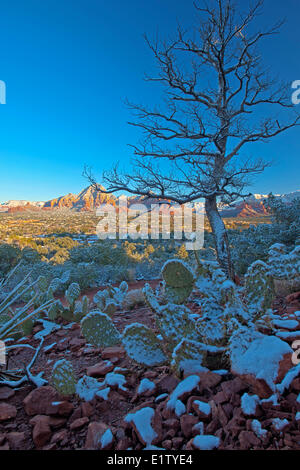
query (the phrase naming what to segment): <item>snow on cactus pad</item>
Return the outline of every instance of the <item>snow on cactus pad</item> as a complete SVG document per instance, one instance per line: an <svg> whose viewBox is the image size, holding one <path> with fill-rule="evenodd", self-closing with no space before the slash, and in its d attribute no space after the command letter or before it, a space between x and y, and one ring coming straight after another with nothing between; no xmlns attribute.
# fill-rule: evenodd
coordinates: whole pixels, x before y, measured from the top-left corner
<svg viewBox="0 0 300 470"><path fill-rule="evenodd" d="M179 372L186 372L199 369L199 371L203 370L203 366L201 366L202 363L207 354L207 352L203 347L201 343L183 338L180 342L175 348L172 354L172 361L171 365Z"/></svg>
<svg viewBox="0 0 300 470"><path fill-rule="evenodd" d="M77 381L75 375L72 364L68 361L64 359L58 361L54 364L51 376L51 382L55 388L61 395L66 396L74 394L76 390L76 385Z"/></svg>
<svg viewBox="0 0 300 470"><path fill-rule="evenodd" d="M81 329L84 336L93 346L100 347L108 347L116 345L120 343L120 335L109 316L107 314L94 310L84 317L81 321Z"/></svg>
<svg viewBox="0 0 300 470"><path fill-rule="evenodd" d="M184 338L195 341L199 340L199 336L196 330L196 321L191 317L192 311L185 306L169 303L166 305L161 307L158 314L157 323L162 336L166 339L172 349Z"/></svg>
<svg viewBox="0 0 300 470"><path fill-rule="evenodd" d="M196 328L199 335L199 340L204 343L215 346L224 346L226 343L226 318L222 309L217 302L213 299L209 298L204 300L202 306L201 304L202 316L196 321Z"/></svg>
<svg viewBox="0 0 300 470"><path fill-rule="evenodd" d="M262 398L266 398L276 390L275 382L278 375L280 363L286 354L292 355L293 351L287 343L275 336L267 336L257 332L248 332L248 335L241 331L242 335L237 331L231 341L230 349L231 369L233 373L255 378L258 382L266 385L261 391L259 386L255 392Z"/></svg>
<svg viewBox="0 0 300 470"><path fill-rule="evenodd" d="M163 364L167 359L163 351L161 341L157 339L155 333L149 328L139 323L133 323L126 327L123 333L122 342L128 356L135 361L140 364L148 366L153 366Z"/></svg>

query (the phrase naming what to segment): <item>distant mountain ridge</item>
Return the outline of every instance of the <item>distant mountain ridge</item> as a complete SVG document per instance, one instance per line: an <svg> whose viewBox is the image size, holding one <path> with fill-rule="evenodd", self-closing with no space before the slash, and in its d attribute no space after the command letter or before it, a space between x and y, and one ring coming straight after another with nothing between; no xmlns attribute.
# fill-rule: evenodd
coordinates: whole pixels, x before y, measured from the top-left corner
<svg viewBox="0 0 300 470"><path fill-rule="evenodd" d="M222 217L254 217L258 216L267 215L268 211L264 204L264 200L268 198L268 195L258 194L254 194L244 200L238 201L234 204L227 207L222 208L221 213ZM279 194L274 194L274 196L281 199L284 203L288 204L292 202L294 198L300 197L300 190L298 190L293 192L281 195Z"/></svg>
<svg viewBox="0 0 300 470"><path fill-rule="evenodd" d="M66 208L71 209L78 211L89 211L93 210L98 207L102 204L110 203L115 205L116 198L112 195L102 193L98 191L91 185L83 190L77 195L70 193L65 196L62 196L51 200L44 203L43 208L44 209Z"/></svg>
<svg viewBox="0 0 300 470"><path fill-rule="evenodd" d="M77 194L69 193L69 194L55 198L45 202L39 201L35 202L24 200L11 200L4 203L0 204L0 212L18 212L30 210L35 210L71 209L78 212L93 211L102 204L112 204L117 207L118 202L117 197L112 194L107 194L99 192L91 185ZM237 202L227 207L222 207L220 211L223 217L251 217L267 215L268 213L263 201L269 196L264 194L253 194L252 196ZM281 195L279 194L274 195L287 204L292 202L295 197L300 197L300 190ZM141 197L137 196L128 197L129 205L143 202ZM145 204L149 206L157 201L153 199L149 199ZM198 209L204 208L203 203L195 203Z"/></svg>

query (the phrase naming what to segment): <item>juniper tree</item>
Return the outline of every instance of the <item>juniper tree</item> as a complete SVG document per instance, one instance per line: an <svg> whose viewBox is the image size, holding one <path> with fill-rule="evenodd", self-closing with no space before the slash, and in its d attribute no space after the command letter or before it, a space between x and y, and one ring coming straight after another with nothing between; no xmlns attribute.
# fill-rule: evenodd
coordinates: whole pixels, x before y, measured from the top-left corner
<svg viewBox="0 0 300 470"><path fill-rule="evenodd" d="M241 153L248 144L254 142L264 142L300 123L300 116L290 109L282 122L272 113L279 108L293 108L289 86L272 79L265 68L257 47L262 40L278 33L281 23L276 24L268 29L254 31L255 23L263 5L263 0L259 0L243 14L232 0L213 0L206 5L200 0L195 5L195 31L186 31L179 26L173 40L151 42L145 38L159 67L158 76L147 76L146 80L163 85L164 99L160 106L149 107L127 102L136 119L128 124L141 129L143 137L141 142L132 146L135 154L132 167L128 172L120 172L118 165L103 174L103 180L106 190L98 185L89 171L85 170L92 183L102 192L126 191L147 198L166 199L181 204L193 202L204 197L206 212L214 238L217 260L225 272L233 279L234 274L227 233L218 209L218 202L230 203L250 195L245 191L250 177L263 171L267 164L261 159L252 159Z"/></svg>

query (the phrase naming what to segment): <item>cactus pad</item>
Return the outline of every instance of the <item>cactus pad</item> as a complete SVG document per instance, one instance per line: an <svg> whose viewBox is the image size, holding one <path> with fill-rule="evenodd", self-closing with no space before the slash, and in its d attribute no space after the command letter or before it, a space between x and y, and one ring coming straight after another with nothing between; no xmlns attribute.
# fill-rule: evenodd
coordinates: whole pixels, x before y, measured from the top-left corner
<svg viewBox="0 0 300 470"><path fill-rule="evenodd" d="M191 372L195 367L201 366L206 357L207 352L201 343L192 340L182 339L176 347L173 352L172 357L172 361L171 365L179 374L183 371ZM194 372L198 372L195 369Z"/></svg>
<svg viewBox="0 0 300 470"><path fill-rule="evenodd" d="M162 348L162 344L151 329L139 323L133 323L124 329L122 340L123 345L129 357L140 364L148 366L154 366L162 364L167 360Z"/></svg>
<svg viewBox="0 0 300 470"><path fill-rule="evenodd" d="M180 260L168 260L164 265L162 269L162 274L163 278L168 286L175 288L179 288L194 285L194 275L192 271L189 266Z"/></svg>
<svg viewBox="0 0 300 470"><path fill-rule="evenodd" d="M69 304L73 304L77 300L80 295L80 288L79 284L75 283L72 283L68 288L65 294L67 301L68 299Z"/></svg>
<svg viewBox="0 0 300 470"><path fill-rule="evenodd" d="M198 335L196 329L196 324L194 320L190 315L192 312L186 307L169 303L161 308L157 319L157 323L160 331L167 344L168 349L171 350L184 338L192 340L198 340Z"/></svg>
<svg viewBox="0 0 300 470"><path fill-rule="evenodd" d="M99 347L107 347L115 345L120 343L120 334L107 314L94 310L84 317L81 321L81 326L82 332L87 341L94 346Z"/></svg>
<svg viewBox="0 0 300 470"><path fill-rule="evenodd" d="M53 368L51 376L51 383L60 394L64 396L71 395L75 393L77 380L76 379L72 364L68 361L64 359L57 361Z"/></svg>
<svg viewBox="0 0 300 470"><path fill-rule="evenodd" d="M255 261L248 269L245 277L246 283L246 294L249 306L251 311L255 311L261 315L263 315L271 306L273 301L274 295L274 287L273 280L269 273L269 269L266 263L262 261Z"/></svg>

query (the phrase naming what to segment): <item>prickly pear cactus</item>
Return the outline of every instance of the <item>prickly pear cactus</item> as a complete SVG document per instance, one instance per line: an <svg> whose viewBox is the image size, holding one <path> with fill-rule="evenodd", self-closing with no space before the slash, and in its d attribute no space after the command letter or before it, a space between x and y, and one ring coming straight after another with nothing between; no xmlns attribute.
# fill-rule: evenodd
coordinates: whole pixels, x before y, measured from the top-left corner
<svg viewBox="0 0 300 470"><path fill-rule="evenodd" d="M158 285L156 286L155 291L155 296L160 305L162 305L168 303L168 300L166 296L166 282L164 281L160 281ZM149 303L148 300L147 302Z"/></svg>
<svg viewBox="0 0 300 470"><path fill-rule="evenodd" d="M144 325L138 323L134 323L127 326L123 332L122 341L124 347L129 357L138 363L147 366L153 366L160 365L166 362L167 358L163 351L162 342L160 341L152 330Z"/></svg>
<svg viewBox="0 0 300 470"><path fill-rule="evenodd" d="M162 269L162 275L167 285L174 287L182 287L187 286L194 283L194 277L193 273L187 264L180 260L168 260L164 265Z"/></svg>
<svg viewBox="0 0 300 470"><path fill-rule="evenodd" d="M54 321L55 321L64 309L64 308L60 300L57 300L52 304L48 310L48 316L49 320Z"/></svg>
<svg viewBox="0 0 300 470"><path fill-rule="evenodd" d="M128 288L128 286L126 282L124 281L120 284L119 288L112 288L110 291L110 296L111 298L116 304L121 305L126 295Z"/></svg>
<svg viewBox="0 0 300 470"><path fill-rule="evenodd" d="M170 286L166 286L166 288L165 293L169 301L177 304L181 304L185 303L188 299L192 291L193 287L191 286L183 287L179 287L175 288Z"/></svg>
<svg viewBox="0 0 300 470"><path fill-rule="evenodd" d="M98 291L95 295L93 299L98 308L102 311L105 309L106 302L109 297L107 291Z"/></svg>
<svg viewBox="0 0 300 470"><path fill-rule="evenodd" d="M78 283L72 283L68 288L65 293L65 296L70 305L73 305L80 295L80 287Z"/></svg>
<svg viewBox="0 0 300 470"><path fill-rule="evenodd" d="M68 361L64 359L57 361L53 367L50 381L55 388L61 395L66 396L74 394L76 390L76 386L77 380L73 368L72 364Z"/></svg>
<svg viewBox="0 0 300 470"><path fill-rule="evenodd" d="M118 305L117 304L109 295L108 291L99 291L94 297L94 301L99 309L100 310L105 313L106 313L110 316L114 314L117 309Z"/></svg>
<svg viewBox="0 0 300 470"><path fill-rule="evenodd" d="M103 291L99 291L94 297L94 301L99 309L103 312L111 316L115 313L118 308L122 306L122 303L126 295L128 288L128 284L124 281L120 284L119 288L109 285L108 288Z"/></svg>
<svg viewBox="0 0 300 470"><path fill-rule="evenodd" d="M300 245L297 245L290 253L286 253L286 247L281 244L275 244L270 247L269 254L268 265L270 269L270 273L274 279L275 291L277 295L285 296L300 289Z"/></svg>
<svg viewBox="0 0 300 470"><path fill-rule="evenodd" d="M82 333L89 343L97 347L106 347L113 346L120 343L121 338L119 333L111 320L108 315L100 311L94 310L84 317L81 321L81 327Z"/></svg>
<svg viewBox="0 0 300 470"><path fill-rule="evenodd" d="M171 365L178 374L185 371L189 372L195 372L195 373L199 370L199 366L204 363L207 355L207 351L205 349L202 344L196 341L190 340L184 338L180 342L174 349L172 356L172 360Z"/></svg>
<svg viewBox="0 0 300 470"><path fill-rule="evenodd" d="M83 296L81 300L81 311L84 317L87 313L88 315L89 309L89 300L87 296Z"/></svg>
<svg viewBox="0 0 300 470"><path fill-rule="evenodd" d="M47 280L45 276L39 276L37 280L37 281L36 285L38 289L42 292L46 292L48 288L48 284Z"/></svg>
<svg viewBox="0 0 300 470"><path fill-rule="evenodd" d="M191 293L193 289L195 280L194 275L192 271L189 266L180 260L168 260L164 265L162 269L162 276L166 284L165 293L170 302L180 304L185 303Z"/></svg>
<svg viewBox="0 0 300 470"><path fill-rule="evenodd" d="M218 303L222 303L222 299L221 290L222 286L227 280L225 273L220 269L217 263L210 261L203 260L198 259L199 264L197 273L198 273L196 284L198 290L202 297L210 298L214 298Z"/></svg>
<svg viewBox="0 0 300 470"><path fill-rule="evenodd" d="M221 289L221 297L222 301L221 303L224 308L224 317L226 324L227 330L228 323L233 317L242 324L246 324L253 319L252 318L249 312L249 308L242 300L237 288L233 282L228 280L222 284Z"/></svg>
<svg viewBox="0 0 300 470"><path fill-rule="evenodd" d="M202 316L197 320L196 324L196 328L199 336L198 337L201 342L205 344L217 346L221 346L225 345L227 340L226 319L224 315L224 311L222 307L213 299L208 298L203 302L201 306Z"/></svg>
<svg viewBox="0 0 300 470"><path fill-rule="evenodd" d="M119 289L122 293L126 294L126 293L128 290L128 285L126 281L122 281L120 284Z"/></svg>
<svg viewBox="0 0 300 470"><path fill-rule="evenodd" d="M247 271L245 278L245 291L247 299L248 308L254 314L261 316L271 307L274 296L274 287L273 280L270 274L268 265L262 261L259 260L251 264Z"/></svg>
<svg viewBox="0 0 300 470"><path fill-rule="evenodd" d="M31 335L33 330L34 324L34 320L30 319L27 319L21 326L22 330L25 336L27 336Z"/></svg>
<svg viewBox="0 0 300 470"><path fill-rule="evenodd" d="M149 284L147 283L146 283L143 289L143 291L145 298L146 302L154 313L160 310L160 305L155 294L154 294L153 290Z"/></svg>
<svg viewBox="0 0 300 470"><path fill-rule="evenodd" d="M51 292L54 293L61 287L62 283L61 279L57 278L54 278L50 283L49 287L49 290L53 291Z"/></svg>
<svg viewBox="0 0 300 470"><path fill-rule="evenodd" d="M103 312L111 316L115 313L118 307L118 306L114 300L108 299L106 302L106 304L103 310Z"/></svg>
<svg viewBox="0 0 300 470"><path fill-rule="evenodd" d="M89 311L89 306L90 306L88 297L87 296L83 296L81 300L82 301L77 301L76 300L73 314L75 322L76 321L80 321L83 317L87 315Z"/></svg>
<svg viewBox="0 0 300 470"><path fill-rule="evenodd" d="M191 316L192 312L186 307L181 305L169 304L161 307L157 313L156 322L163 338L167 349L170 351L180 342L183 337L191 340L198 340L198 335L196 329L196 325L195 321Z"/></svg>
<svg viewBox="0 0 300 470"><path fill-rule="evenodd" d="M75 321L73 309L71 308L63 308L64 309L60 312L60 316L66 321L69 322L73 322Z"/></svg>
<svg viewBox="0 0 300 470"><path fill-rule="evenodd" d="M195 280L194 275L191 269L182 261L171 260L165 264L162 271L162 275L165 282L165 296L169 302L177 304L181 304L185 303L188 299L193 289Z"/></svg>
<svg viewBox="0 0 300 470"><path fill-rule="evenodd" d="M207 279L211 278L214 272L215 271L219 269L219 265L217 262L208 260L204 260L200 258L198 251L194 251L195 256L197 264L197 269L196 273L198 277L203 278L207 278Z"/></svg>

